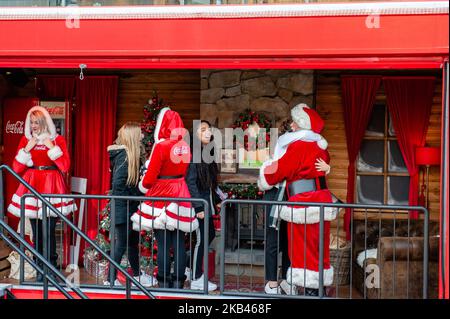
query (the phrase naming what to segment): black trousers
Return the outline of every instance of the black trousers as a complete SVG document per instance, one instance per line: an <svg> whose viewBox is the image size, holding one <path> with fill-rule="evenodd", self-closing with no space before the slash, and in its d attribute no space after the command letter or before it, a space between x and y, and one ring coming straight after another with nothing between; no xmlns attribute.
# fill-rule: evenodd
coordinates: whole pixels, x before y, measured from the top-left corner
<svg viewBox="0 0 450 319"><path fill-rule="evenodd" d="M203 273L203 269L202 269L204 258L204 253L205 223L205 219L198 219L199 227L196 231L196 243L194 248L193 259L192 261L193 265L193 280L197 279L201 277ZM212 216L209 216L208 246L214 240L215 236L215 232L213 220Z"/></svg>
<svg viewBox="0 0 450 319"><path fill-rule="evenodd" d="M139 252L138 248L139 242L139 232L131 230L131 223L128 224L125 223L121 224L115 224L115 233L114 252L113 257L114 261L120 265L120 263L125 252L128 252L127 256L133 271L133 276L137 276L140 275L139 267ZM113 273L113 280L116 280L117 271L114 267L110 267L110 274Z"/></svg>
<svg viewBox="0 0 450 319"><path fill-rule="evenodd" d="M52 217L48 217L47 222L47 234L43 234L43 221L40 219L30 219L30 221L33 233L33 240L35 245L35 249L43 256L43 236L46 236L48 244L48 252L49 260L53 266L57 267L57 262L58 256L56 252L56 236L55 231L58 218ZM39 266L42 263L37 262ZM37 261L37 258L34 260Z"/></svg>
<svg viewBox="0 0 450 319"><path fill-rule="evenodd" d="M168 230L159 230L160 229L154 231L157 242L157 255L158 273L157 278L160 284L168 284L172 282L184 282L185 280L186 257L185 242L185 233L179 230L170 231ZM173 248L174 268L174 273L171 275L171 260L170 249Z"/></svg>
<svg viewBox="0 0 450 319"><path fill-rule="evenodd" d="M281 220L279 230L277 230L270 226L270 215L271 205L267 205L265 208L265 215L266 219L265 228L265 259L266 263L265 268L265 279L268 281L278 281L278 254L280 251L282 255L281 266L281 279L286 279L287 271L290 265L290 262L288 254L287 229L287 223L283 220ZM263 199L266 200L274 200L277 192L276 187L266 192Z"/></svg>

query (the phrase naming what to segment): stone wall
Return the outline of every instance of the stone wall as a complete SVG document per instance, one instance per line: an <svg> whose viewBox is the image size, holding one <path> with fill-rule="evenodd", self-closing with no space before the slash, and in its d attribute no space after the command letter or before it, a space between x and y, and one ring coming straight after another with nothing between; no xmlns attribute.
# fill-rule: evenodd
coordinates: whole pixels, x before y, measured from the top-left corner
<svg viewBox="0 0 450 319"><path fill-rule="evenodd" d="M314 90L314 72L310 70L201 70L201 97L200 114L202 119L206 119L218 128L231 127L240 112L248 108L254 111L265 113L273 121L272 126L277 127L290 116L290 109L297 104L302 102L312 106Z"/></svg>

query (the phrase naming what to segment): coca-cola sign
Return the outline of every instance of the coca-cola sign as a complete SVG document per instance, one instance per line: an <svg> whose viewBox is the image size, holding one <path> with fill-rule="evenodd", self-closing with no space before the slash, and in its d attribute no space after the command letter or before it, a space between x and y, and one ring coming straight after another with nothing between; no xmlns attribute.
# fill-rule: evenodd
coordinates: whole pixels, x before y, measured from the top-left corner
<svg viewBox="0 0 450 319"><path fill-rule="evenodd" d="M24 121L16 121L15 123L11 123L9 120L6 124L5 132L8 134L24 134Z"/></svg>

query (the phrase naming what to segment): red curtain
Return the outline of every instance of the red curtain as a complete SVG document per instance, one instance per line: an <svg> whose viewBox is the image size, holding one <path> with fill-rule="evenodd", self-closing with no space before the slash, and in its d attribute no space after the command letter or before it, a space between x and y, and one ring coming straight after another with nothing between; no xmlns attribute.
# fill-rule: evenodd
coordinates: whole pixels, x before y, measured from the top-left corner
<svg viewBox="0 0 450 319"><path fill-rule="evenodd" d="M429 123L429 119L432 105L435 86L435 77L383 77L386 94L387 104L398 140L399 146L401 151L410 176L409 199L409 205L418 205L418 198L419 172L418 167L415 162L415 147L424 146L427 131ZM418 218L418 213L412 211L411 218Z"/></svg>
<svg viewBox="0 0 450 319"><path fill-rule="evenodd" d="M76 76L63 76L43 75L39 75L37 78L36 88L37 94L41 98L51 98L68 100L72 100L75 95Z"/></svg>
<svg viewBox="0 0 450 319"><path fill-rule="evenodd" d="M354 203L355 181L355 164L356 158L359 152L363 137L368 124L374 103L377 91L381 83L381 76L341 76L342 99L344 110L344 118L347 146L349 162L348 170L347 191L347 203ZM344 216L344 228L346 232L347 239L350 240L351 236L350 232L351 210L347 209Z"/></svg>
<svg viewBox="0 0 450 319"><path fill-rule="evenodd" d="M77 102L75 116L75 138L73 151L74 165L74 176L87 178L87 194L106 194L110 187L109 159L106 148L114 140L115 130L117 101L118 77L114 76L88 76L81 80L77 80ZM87 235L91 238L95 238L98 230L98 213L103 207L105 203L94 200L89 200L86 213L86 229Z"/></svg>

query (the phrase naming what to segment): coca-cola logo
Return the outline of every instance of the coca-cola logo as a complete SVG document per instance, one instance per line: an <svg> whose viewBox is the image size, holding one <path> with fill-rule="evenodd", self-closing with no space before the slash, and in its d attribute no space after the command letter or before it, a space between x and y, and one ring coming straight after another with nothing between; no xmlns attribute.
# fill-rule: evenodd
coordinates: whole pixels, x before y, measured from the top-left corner
<svg viewBox="0 0 450 319"><path fill-rule="evenodd" d="M24 121L18 121L14 123L11 123L9 120L6 125L6 133L13 134L23 134L24 132Z"/></svg>

